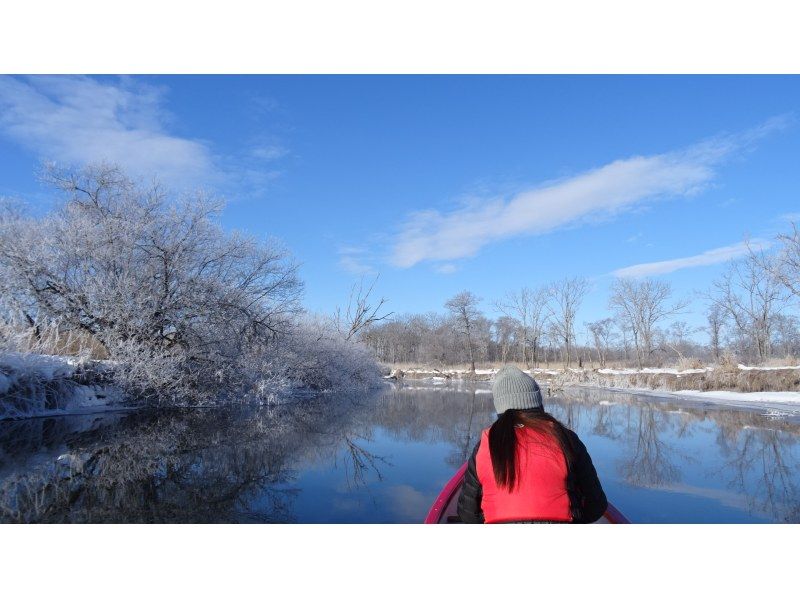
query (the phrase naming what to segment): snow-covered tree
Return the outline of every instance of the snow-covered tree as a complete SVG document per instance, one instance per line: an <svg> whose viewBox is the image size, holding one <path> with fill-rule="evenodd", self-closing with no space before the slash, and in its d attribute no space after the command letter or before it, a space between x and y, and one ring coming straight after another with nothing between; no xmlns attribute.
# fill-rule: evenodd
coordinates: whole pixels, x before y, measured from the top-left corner
<svg viewBox="0 0 800 598"><path fill-rule="evenodd" d="M275 358L291 346L294 353L312 349L300 319L303 286L291 257L278 243L224 230L217 221L223 203L202 193L174 197L157 184L136 183L114 166L100 165L77 171L47 170L45 179L66 196L57 209L40 219L7 212L0 220L0 268L3 272L3 301L6 312L20 312L33 328L47 321L57 322L59 327L83 333L95 341L110 360L117 362L116 377L132 394L156 402L196 402L218 397L222 391L229 396L244 396L267 380L277 380L280 361ZM356 346L332 341L324 350ZM314 386L333 386L319 380Z"/></svg>

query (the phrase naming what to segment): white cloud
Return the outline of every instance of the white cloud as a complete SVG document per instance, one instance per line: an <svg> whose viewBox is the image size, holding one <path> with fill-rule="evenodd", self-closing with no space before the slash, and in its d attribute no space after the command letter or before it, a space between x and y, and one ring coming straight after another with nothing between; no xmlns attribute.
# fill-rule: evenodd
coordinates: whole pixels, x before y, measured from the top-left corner
<svg viewBox="0 0 800 598"><path fill-rule="evenodd" d="M338 249L339 259L338 263L339 267L351 274L360 276L373 274L376 272L372 265L369 264L370 258L366 251L360 248L354 247L343 247Z"/></svg>
<svg viewBox="0 0 800 598"><path fill-rule="evenodd" d="M592 218L603 217L607 218L631 209L645 201L667 196L685 196L699 191L714 178L716 168L727 157L774 130L785 126L789 118L782 117L773 119L754 129L735 135L720 136L679 151L649 156L637 156L616 161L570 178L549 183L537 188L519 193L507 199L501 197L471 202L463 207L446 213L433 209L410 214L392 246L390 261L398 267L407 268L424 261L448 261L474 256L486 245L515 236L542 234Z"/></svg>
<svg viewBox="0 0 800 598"><path fill-rule="evenodd" d="M770 241L755 239L750 241L713 249L694 256L656 262L638 264L613 271L612 274L617 277L623 277L638 278L671 273L683 269L705 266L726 262L743 256L748 253L748 244L754 250L767 249L770 245Z"/></svg>
<svg viewBox="0 0 800 598"><path fill-rule="evenodd" d="M0 75L0 132L38 154L42 158L73 165L104 161L118 164L131 174L148 177L155 175L172 184L207 182L216 179L220 174L215 166L208 146L199 140L185 138L166 132L169 116L163 107L164 93L161 89L124 78L108 82L80 76L50 76L18 78Z"/></svg>
<svg viewBox="0 0 800 598"><path fill-rule="evenodd" d="M449 263L443 263L445 264L436 265L434 268L435 271L441 274L451 274L457 272L458 268L455 264Z"/></svg>

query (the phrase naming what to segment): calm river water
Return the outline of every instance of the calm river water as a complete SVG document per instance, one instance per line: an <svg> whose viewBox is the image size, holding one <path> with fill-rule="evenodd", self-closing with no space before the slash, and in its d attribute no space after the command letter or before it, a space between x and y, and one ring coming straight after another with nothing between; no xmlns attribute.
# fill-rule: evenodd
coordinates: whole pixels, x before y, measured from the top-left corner
<svg viewBox="0 0 800 598"><path fill-rule="evenodd" d="M495 418L487 384L440 386L418 384L386 389L371 396L328 396L295 405L253 409L199 409L157 414L144 412L34 419L16 422L0 422L0 520L6 522L270 522L326 523L343 522L421 522L439 491L472 450L481 430ZM545 408L578 433L590 451L609 499L634 522L800 522L800 417L770 410L740 410L577 387L547 398Z"/></svg>

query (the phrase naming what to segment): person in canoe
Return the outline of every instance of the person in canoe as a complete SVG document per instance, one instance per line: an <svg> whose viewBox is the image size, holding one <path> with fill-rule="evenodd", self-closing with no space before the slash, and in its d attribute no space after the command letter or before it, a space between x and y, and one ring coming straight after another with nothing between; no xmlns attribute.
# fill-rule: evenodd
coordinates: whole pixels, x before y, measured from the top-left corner
<svg viewBox="0 0 800 598"><path fill-rule="evenodd" d="M599 519L607 509L607 500L587 449L575 433L544 411L541 391L535 380L514 366L506 366L497 373L492 388L494 403L498 417L491 427L485 429L469 460L462 492L458 502L458 515L463 523L510 523L514 522L569 523L591 523Z"/></svg>

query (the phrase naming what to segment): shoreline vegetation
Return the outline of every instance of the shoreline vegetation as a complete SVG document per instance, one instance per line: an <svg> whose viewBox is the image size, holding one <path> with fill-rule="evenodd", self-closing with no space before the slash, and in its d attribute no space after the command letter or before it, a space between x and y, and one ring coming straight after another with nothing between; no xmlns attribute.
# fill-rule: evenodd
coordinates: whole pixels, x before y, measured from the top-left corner
<svg viewBox="0 0 800 598"><path fill-rule="evenodd" d="M591 369L558 367L542 368L528 368L521 364L515 364L531 375L553 395L568 387L590 387L681 398L688 398L722 402L782 403L800 406L800 365L778 365L752 366L741 364L721 364L710 366L658 368L601 368ZM470 366L438 367L405 364L393 365L384 363L385 379L394 381L413 380L427 381L437 384L445 384L451 381L490 382L500 366L495 364L476 367L473 373Z"/></svg>
<svg viewBox="0 0 800 598"><path fill-rule="evenodd" d="M278 242L224 229L219 221L223 203L201 192L173 196L156 182L142 183L129 178L115 166L100 164L75 171L46 167L41 177L61 196L54 209L41 216L11 201L0 201L0 420L124 407L190 407L247 403L263 404L296 394L376 388L382 384L378 362L360 338L361 330L380 318L368 301L369 291L356 286L346 309L329 316L309 313L302 306L304 284L298 273L298 264Z"/></svg>
<svg viewBox="0 0 800 598"><path fill-rule="evenodd" d="M595 369L563 368L525 368L523 364L517 364L541 383L549 395L554 395L569 387L599 388L667 397L694 399L726 403L755 403L800 405L800 365L749 366L742 364L685 368L599 368ZM114 364L103 360L83 360L76 357L4 352L0 356L0 395L2 402L0 421L36 417L82 414L147 407L146 403L131 401L120 386L114 383ZM382 364L383 380L399 382L410 380L442 385L452 382L491 382L500 366L495 364L479 366L472 373L469 366L440 368L428 366L402 364L398 366ZM263 402L271 403L278 399L286 400L303 392L303 387L293 387Z"/></svg>

